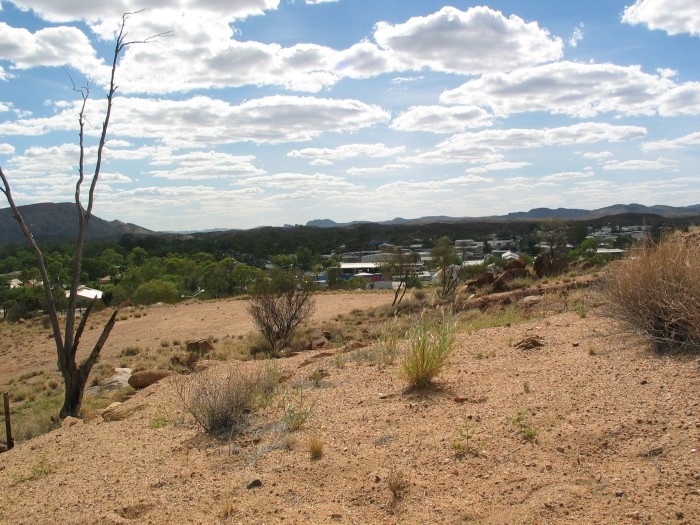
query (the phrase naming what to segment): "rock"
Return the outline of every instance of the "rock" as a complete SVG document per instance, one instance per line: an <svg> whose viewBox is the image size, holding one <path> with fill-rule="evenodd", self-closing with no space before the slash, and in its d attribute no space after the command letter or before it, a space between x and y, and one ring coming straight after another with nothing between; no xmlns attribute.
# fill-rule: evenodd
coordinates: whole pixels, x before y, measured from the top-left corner
<svg viewBox="0 0 700 525"><path fill-rule="evenodd" d="M506 270L499 275L493 283L492 287L494 291L504 291L506 287L506 283L510 282L516 279L525 278L529 277L529 272L523 268L515 268Z"/></svg>
<svg viewBox="0 0 700 525"><path fill-rule="evenodd" d="M532 336L527 336L522 339L515 344L515 348L522 350L530 350L535 348L544 346L544 343L541 337L537 335Z"/></svg>
<svg viewBox="0 0 700 525"><path fill-rule="evenodd" d="M129 386L129 379L132 374L132 368L116 368L113 374L102 383L101 389L108 391L115 391Z"/></svg>
<svg viewBox="0 0 700 525"><path fill-rule="evenodd" d="M324 330L323 332L323 336L328 340L330 341L332 338L332 334L330 331Z"/></svg>
<svg viewBox="0 0 700 525"><path fill-rule="evenodd" d="M108 422L120 421L129 417L138 411L142 410L146 406L141 404L127 403L129 404L121 403L112 403L109 407L102 412L102 418Z"/></svg>
<svg viewBox="0 0 700 525"><path fill-rule="evenodd" d="M479 277L479 278L467 281L462 289L473 289L488 285L493 283L494 279L494 274L490 272L486 272Z"/></svg>
<svg viewBox="0 0 700 525"><path fill-rule="evenodd" d="M345 346L346 351L354 350L368 346L367 345L367 344L360 341L352 341Z"/></svg>
<svg viewBox="0 0 700 525"><path fill-rule="evenodd" d="M186 352L195 355L200 358L214 350L214 347L212 341L208 339L200 339L202 340L188 342L186 346Z"/></svg>
<svg viewBox="0 0 700 525"><path fill-rule="evenodd" d="M321 348L327 345L328 340L325 336L323 331L318 328L311 328L307 334L308 342L305 348L310 349Z"/></svg>
<svg viewBox="0 0 700 525"><path fill-rule="evenodd" d="M259 479L255 479L251 481L246 485L246 489L250 489L262 487L262 481Z"/></svg>
<svg viewBox="0 0 700 525"><path fill-rule="evenodd" d="M527 305L536 304L542 301L543 300L543 296L537 295L531 295L523 298L519 301L522 304Z"/></svg>
<svg viewBox="0 0 700 525"><path fill-rule="evenodd" d="M514 269L518 268L523 269L525 268L525 263L519 260L515 259L513 260L512 260L506 265L504 269L507 270Z"/></svg>
<svg viewBox="0 0 700 525"><path fill-rule="evenodd" d="M128 384L135 389L140 389L145 388L155 383L164 378L173 374L173 372L169 370L153 369L148 370L133 372L128 381Z"/></svg>
<svg viewBox="0 0 700 525"><path fill-rule="evenodd" d="M61 427L64 428L69 428L78 424L83 424L83 421L81 419L71 416L66 416L61 423Z"/></svg>

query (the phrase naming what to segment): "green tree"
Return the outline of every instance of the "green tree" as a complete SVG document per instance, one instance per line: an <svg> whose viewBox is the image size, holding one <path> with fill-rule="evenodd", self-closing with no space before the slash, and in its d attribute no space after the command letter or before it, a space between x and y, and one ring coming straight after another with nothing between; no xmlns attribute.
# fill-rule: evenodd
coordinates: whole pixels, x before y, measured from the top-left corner
<svg viewBox="0 0 700 525"><path fill-rule="evenodd" d="M391 257L380 264L380 270L383 275L384 280L389 280L398 281L398 286L394 292L393 306L400 304L408 287L408 282L412 274L415 273L415 266L419 259L418 253L412 252L407 252L398 246L394 246L385 250Z"/></svg>
<svg viewBox="0 0 700 525"><path fill-rule="evenodd" d="M147 305L161 302L171 304L179 301L181 295L175 284L169 281L165 281L156 279L142 284L138 287L134 293L133 300L136 304Z"/></svg>
<svg viewBox="0 0 700 525"><path fill-rule="evenodd" d="M437 271L440 289L440 297L444 299L454 294L461 279L461 262L456 249L451 239L447 236L443 236L437 240L431 252L432 260L429 267Z"/></svg>

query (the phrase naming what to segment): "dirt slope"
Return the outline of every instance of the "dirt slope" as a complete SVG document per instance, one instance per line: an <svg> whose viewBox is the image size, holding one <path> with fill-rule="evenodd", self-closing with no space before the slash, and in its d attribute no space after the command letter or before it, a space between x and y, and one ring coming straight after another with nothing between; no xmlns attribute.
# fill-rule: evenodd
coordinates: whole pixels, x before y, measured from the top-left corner
<svg viewBox="0 0 700 525"><path fill-rule="evenodd" d="M339 356L316 351L279 361L287 378L282 388L303 387L306 404L316 402L311 416L301 430L290 435L279 428L283 410L275 403L254 415L248 433L228 444L203 439L182 409L168 380L147 388L124 404L139 409L124 421L95 421L56 430L0 455L0 481L5 496L0 502L0 522L18 524L238 523L243 524L309 523L314 524L462 524L644 524L700 523L700 389L698 359L655 357L644 342L621 334L618 325L591 312L584 318L569 312L515 326L464 333L437 387L425 393L407 391L395 365L382 365L368 361L362 349ZM315 435L325 443L322 458L311 460L307 441ZM540 336L545 346L519 351L515 343L533 334ZM319 368L326 374L318 387L308 377ZM261 486L245 488L256 479ZM250 366L236 362L221 366Z"/></svg>

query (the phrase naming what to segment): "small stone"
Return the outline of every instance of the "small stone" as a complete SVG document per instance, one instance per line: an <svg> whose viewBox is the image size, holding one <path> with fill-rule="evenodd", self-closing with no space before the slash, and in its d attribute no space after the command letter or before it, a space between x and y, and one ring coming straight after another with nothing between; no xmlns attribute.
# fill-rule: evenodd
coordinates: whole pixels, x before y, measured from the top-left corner
<svg viewBox="0 0 700 525"><path fill-rule="evenodd" d="M61 423L61 427L64 428L69 428L73 426L78 424L82 424L83 422L82 420L72 416L66 416Z"/></svg>
<svg viewBox="0 0 700 525"><path fill-rule="evenodd" d="M647 379L643 379L640 383L641 385L645 385L649 383L648 382Z"/></svg>
<svg viewBox="0 0 700 525"><path fill-rule="evenodd" d="M615 496L618 497L623 497L625 494L625 492L621 490L617 490L616 492L615 490Z"/></svg>
<svg viewBox="0 0 700 525"><path fill-rule="evenodd" d="M684 513L681 511L677 511L675 514L677 519L683 519L684 517Z"/></svg>
<svg viewBox="0 0 700 525"><path fill-rule="evenodd" d="M246 489L250 489L262 487L263 483L260 479L255 479L251 481L246 485Z"/></svg>

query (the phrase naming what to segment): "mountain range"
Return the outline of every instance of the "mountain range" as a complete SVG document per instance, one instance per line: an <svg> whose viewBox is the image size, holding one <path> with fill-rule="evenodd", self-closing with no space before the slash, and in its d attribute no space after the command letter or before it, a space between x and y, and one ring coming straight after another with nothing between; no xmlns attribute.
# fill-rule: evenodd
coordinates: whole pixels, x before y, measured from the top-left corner
<svg viewBox="0 0 700 525"><path fill-rule="evenodd" d="M670 218L700 216L700 204L681 207L661 205L648 206L633 203L629 204L619 204L593 210L560 208L538 208L525 212L517 212L499 216L469 217L429 216L412 219L399 218L375 223L386 225L402 225L440 223L480 222L496 221L501 222L512 221L558 219L567 220L592 220L604 217L625 214L653 215ZM62 242L74 240L77 235L77 221L74 203L42 203L18 207L20 212L29 226L36 240ZM88 239L107 240L117 239L125 234L140 235L162 235L174 232L157 232L132 224L119 221L107 221L93 215L88 232ZM23 243L24 237L9 208L2 208L0 212L0 245L10 242ZM329 219L307 221L306 227L331 228L350 226L366 223L370 221L358 221L339 223ZM207 231L223 231L221 229Z"/></svg>
<svg viewBox="0 0 700 525"><path fill-rule="evenodd" d="M78 232L78 222L74 203L41 203L17 207L20 213L37 241L51 241L62 242L76 239ZM88 239L116 239L126 234L147 235L156 233L140 226L119 221L107 221L93 215L90 221L88 229ZM4 244L9 242L24 243L25 239L19 226L13 216L10 208L2 208L0 212L0 244Z"/></svg>
<svg viewBox="0 0 700 525"><path fill-rule="evenodd" d="M503 215L472 217L429 216L414 219L396 218L391 220L379 222L379 224L422 224L442 222L495 221L522 220L543 220L550 219L573 220L593 220L608 216L624 214L651 214L671 218L700 215L700 204L681 207L677 207L662 205L647 206L635 203L629 204L618 204L593 210L561 208L536 208L526 212L516 212ZM338 223L329 219L321 219L307 222L306 226L325 228L349 226L369 221L356 221L344 223Z"/></svg>

